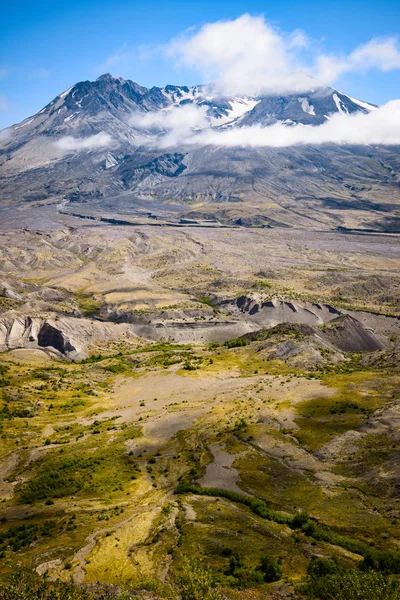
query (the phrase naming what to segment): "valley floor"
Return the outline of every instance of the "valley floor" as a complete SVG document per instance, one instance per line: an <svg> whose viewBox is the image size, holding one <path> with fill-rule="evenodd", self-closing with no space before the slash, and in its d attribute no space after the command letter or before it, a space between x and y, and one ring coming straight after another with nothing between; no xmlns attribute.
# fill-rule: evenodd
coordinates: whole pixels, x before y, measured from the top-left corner
<svg viewBox="0 0 400 600"><path fill-rule="evenodd" d="M315 556L335 559L346 569L356 568L370 556L380 565L384 555L397 573L399 558L399 350L400 248L396 236L351 235L329 232L309 234L300 230L257 230L171 229L160 231L93 224L84 227L69 217L53 228L2 232L0 264L3 292L0 302L5 345L0 356L0 561L3 580L20 566L54 578L82 583L98 582L154 589L155 581L168 582L183 565L184 557L197 558L209 566L229 599L292 597ZM284 315L307 312L312 302L317 315L332 311L358 318L377 345L370 351L350 351L329 341L331 323L317 316L305 330L300 323L282 324L286 317L264 328L262 316L271 304ZM26 338L27 317L61 330L67 355ZM260 565L266 553L281 564L283 577L273 584L259 579ZM230 322L230 339L199 338L195 332L224 327ZM136 326L147 332L163 331L166 335L151 338L137 335ZM68 358L67 337L80 353Z"/></svg>
<svg viewBox="0 0 400 600"><path fill-rule="evenodd" d="M176 569L183 555L202 557L210 563L224 586L232 583L232 576L226 575L230 551L240 554L249 570L266 551L282 558L286 580L299 582L312 555L335 556L354 566L362 557L341 543L329 543L253 513L250 508L224 497L223 491L239 492L244 497L264 499L269 507L291 518L301 509L335 533L378 549L395 549L398 536L397 464L396 459L400 413L394 399L399 392L400 375L386 370L358 370L305 377L281 365L260 361L252 348L153 346L133 349L125 347L105 358L78 364L50 360L39 351L14 350L2 356L3 389L7 395L7 411L3 411L2 438L2 573L14 572L16 564L68 580L72 573L76 582L139 583L154 577L165 579L172 562ZM211 497L191 493L173 494L180 481L204 488L218 488Z"/></svg>

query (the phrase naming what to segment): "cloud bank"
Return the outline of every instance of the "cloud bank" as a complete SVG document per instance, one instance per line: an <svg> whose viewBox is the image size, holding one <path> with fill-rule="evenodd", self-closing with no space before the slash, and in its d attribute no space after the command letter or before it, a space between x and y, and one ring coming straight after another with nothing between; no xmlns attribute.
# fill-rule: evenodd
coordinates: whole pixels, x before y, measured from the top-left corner
<svg viewBox="0 0 400 600"><path fill-rule="evenodd" d="M88 151L110 146L113 140L111 136L104 132L98 132L100 133L84 138L75 138L72 136L65 136L56 141L54 144L59 151L60 149L63 153L70 152L75 152Z"/></svg>
<svg viewBox="0 0 400 600"><path fill-rule="evenodd" d="M335 113L321 125L316 126L299 124L288 125L281 122L268 126L256 125L252 126L219 128L210 127L205 115L204 107L187 106L151 113L134 115L131 124L149 134L145 142L151 147L163 148L189 146L248 147L287 147L297 145L345 144L360 145L400 145L400 100L395 100L367 114L361 113L345 114Z"/></svg>
<svg viewBox="0 0 400 600"><path fill-rule="evenodd" d="M197 130L203 129L209 126L209 122L206 116L207 107L203 106L189 105L180 106L154 112L142 113L138 112L133 114L130 119L128 124L152 136L145 142L149 145L168 147L176 145L187 139Z"/></svg>
<svg viewBox="0 0 400 600"><path fill-rule="evenodd" d="M335 114L322 125L316 126L298 124L291 126L280 123L265 127L257 126L230 129L217 131L213 130L204 131L199 134L193 134L186 142L228 147L286 147L296 145L316 145L332 143L339 144L366 145L400 145L400 100L392 101L380 108L367 114L359 113L354 113L350 115Z"/></svg>
<svg viewBox="0 0 400 600"><path fill-rule="evenodd" d="M316 81L328 84L334 83L340 75L350 72L364 72L371 69L386 71L400 69L400 49L398 39L394 37L382 38L375 38L356 48L348 55L330 55L322 53L304 32L297 30L289 34L284 33L271 25L262 17L245 14L236 19L216 22L206 24L197 31L190 31L171 41L163 50L166 56L175 60L177 65L192 69L200 75L204 82L214 81L218 91L231 95L244 93L253 95L298 92L309 90L317 85Z"/></svg>
<svg viewBox="0 0 400 600"><path fill-rule="evenodd" d="M208 122L206 116L207 107L187 104L182 106L170 108L171 109L145 113L141 112L134 113L129 120L130 125L143 129L156 132L174 130L181 130L186 131L192 129L201 128L207 126Z"/></svg>

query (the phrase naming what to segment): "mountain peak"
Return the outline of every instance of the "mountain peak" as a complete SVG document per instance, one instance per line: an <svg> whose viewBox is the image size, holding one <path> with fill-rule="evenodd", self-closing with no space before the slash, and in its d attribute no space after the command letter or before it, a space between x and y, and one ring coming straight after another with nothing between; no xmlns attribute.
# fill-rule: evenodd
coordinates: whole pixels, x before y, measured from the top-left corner
<svg viewBox="0 0 400 600"><path fill-rule="evenodd" d="M97 81L101 81L113 83L111 82L118 82L116 81L123 83L124 81L124 79L120 77L113 77L110 73L106 73L101 75L95 80Z"/></svg>

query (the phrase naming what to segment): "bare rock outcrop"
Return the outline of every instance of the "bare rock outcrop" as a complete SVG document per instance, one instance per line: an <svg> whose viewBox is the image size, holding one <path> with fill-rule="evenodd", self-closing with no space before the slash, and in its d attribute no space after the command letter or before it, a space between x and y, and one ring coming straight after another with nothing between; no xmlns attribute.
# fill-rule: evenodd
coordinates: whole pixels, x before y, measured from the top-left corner
<svg viewBox="0 0 400 600"><path fill-rule="evenodd" d="M281 300L277 298L269 300L263 300L261 294L249 296L241 296L234 300L230 300L222 301L219 306L232 314L236 314L242 318L244 316L262 327L273 327L281 323L297 323L306 324L312 326L319 326L341 315L339 310L327 304L321 304L298 300Z"/></svg>
<svg viewBox="0 0 400 600"><path fill-rule="evenodd" d="M78 344L74 343L62 330L55 320L54 321L26 316L4 317L0 318L0 350L23 348L40 348L61 354L73 359L78 358L82 353Z"/></svg>
<svg viewBox="0 0 400 600"><path fill-rule="evenodd" d="M349 315L345 315L330 322L324 329L324 334L336 347L346 352L355 352L372 351L384 349L385 347L372 332L367 330L361 322Z"/></svg>
<svg viewBox="0 0 400 600"><path fill-rule="evenodd" d="M88 319L74 317L44 318L25 316L11 311L0 316L0 351L22 348L42 349L60 357L65 357L71 360L79 360L87 356L87 349L89 345L94 346L107 343L123 337L135 336L132 327L128 324L105 323Z"/></svg>

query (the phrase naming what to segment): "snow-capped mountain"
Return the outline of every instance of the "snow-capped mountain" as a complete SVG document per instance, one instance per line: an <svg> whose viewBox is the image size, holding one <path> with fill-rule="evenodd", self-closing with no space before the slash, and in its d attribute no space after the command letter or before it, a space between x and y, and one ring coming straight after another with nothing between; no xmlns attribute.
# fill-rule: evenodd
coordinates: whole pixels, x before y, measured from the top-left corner
<svg viewBox="0 0 400 600"><path fill-rule="evenodd" d="M126 125L131 114L138 111L144 112L164 110L172 107L191 105L205 107L212 127L227 123L238 124L269 124L279 120L308 124L319 124L336 112L348 114L360 111L364 113L374 109L373 105L356 100L338 91L326 86L319 86L305 94L282 97L277 96L255 97L218 97L206 86L196 86L190 87L169 85L164 88L155 87L148 89L131 81L105 74L93 82L87 81L81 82L60 94L37 114L10 128L10 132L18 137L25 136L31 131L44 132L80 133L93 132L95 123L101 122L105 127L105 116L111 121L118 120Z"/></svg>
<svg viewBox="0 0 400 600"><path fill-rule="evenodd" d="M319 125L336 113L350 114L357 112L365 113L374 110L375 106L353 99L327 86L317 86L306 94L286 96L246 97L217 97L208 86L173 86L146 88L131 81L105 74L93 82L87 81L78 83L58 96L35 115L4 131L0 141L0 160L4 174L13 174L75 157L85 149L91 152L90 160L96 164L105 163L107 167L116 166L126 154L130 154L145 144L149 136L154 138L154 132L137 120L132 122L132 116L167 115L171 109L193 107L201 110L204 117L200 127L227 128L257 125L266 126L280 121L287 124ZM89 140L83 147L70 141L60 147L57 142L66 138ZM161 124L156 130L155 136L164 129ZM101 142L108 139L107 145Z"/></svg>
<svg viewBox="0 0 400 600"><path fill-rule="evenodd" d="M326 199L322 202L346 202L355 197L360 209L360 200L373 183L375 191L386 190L382 197L397 203L399 192L399 155L395 149L325 145L317 147L263 148L187 147L181 143L180 131L182 115L190 116L189 127L198 130L226 130L251 126L266 126L281 122L286 125L321 125L337 114L366 114L375 110L376 106L355 99L335 89L317 84L306 93L283 96L239 97L217 96L209 86L173 86L146 88L131 81L105 74L94 81L80 82L62 93L35 115L3 131L0 137L0 168L3 201L22 201L65 198L77 201L111 197L129 191L137 198L163 201L220 203L227 202L278 203L289 207L299 198ZM157 142L165 132L165 124L172 115L178 132L170 146ZM342 224L340 209L335 221Z"/></svg>

